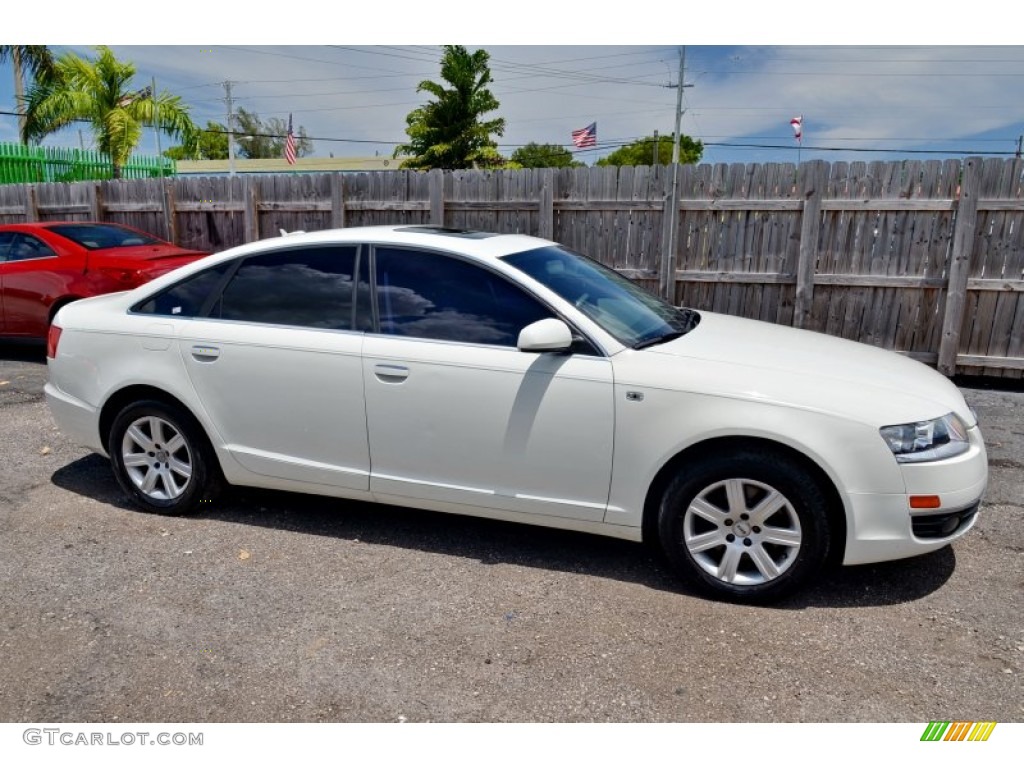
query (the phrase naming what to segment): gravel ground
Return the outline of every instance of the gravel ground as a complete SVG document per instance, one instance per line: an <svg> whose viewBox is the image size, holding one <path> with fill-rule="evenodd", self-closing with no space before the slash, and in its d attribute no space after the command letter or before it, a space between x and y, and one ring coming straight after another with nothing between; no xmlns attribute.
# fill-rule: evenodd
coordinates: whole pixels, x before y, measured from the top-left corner
<svg viewBox="0 0 1024 768"><path fill-rule="evenodd" d="M598 721L679 722L731 721L922 722L937 720L1024 720L1024 533L1024 393L965 384L965 393L979 413L990 450L990 488L975 531L952 547L908 561L841 569L798 597L770 609L712 603L688 592L640 545L573 533L291 494L237 489L200 516L175 520L130 509L104 460L71 444L57 431L41 396L46 367L39 351L0 347L0 656L0 717L7 722L306 722L418 721L553 722Z"/></svg>

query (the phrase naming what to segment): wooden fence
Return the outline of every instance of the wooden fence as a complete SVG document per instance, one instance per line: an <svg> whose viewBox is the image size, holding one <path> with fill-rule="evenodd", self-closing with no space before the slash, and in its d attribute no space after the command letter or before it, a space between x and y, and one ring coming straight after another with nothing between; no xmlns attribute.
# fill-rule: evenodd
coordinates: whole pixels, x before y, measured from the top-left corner
<svg viewBox="0 0 1024 768"><path fill-rule="evenodd" d="M807 328L899 351L937 367L943 372L1022 378L1024 367L1024 160L974 159L934 161L679 166L673 198L673 166L503 171L390 171L369 173L210 177L0 187L0 221L101 219L133 225L188 247L216 250L286 231L379 224L424 223L535 235L555 239L616 269L680 304ZM670 235L672 205L678 210L675 238Z"/></svg>

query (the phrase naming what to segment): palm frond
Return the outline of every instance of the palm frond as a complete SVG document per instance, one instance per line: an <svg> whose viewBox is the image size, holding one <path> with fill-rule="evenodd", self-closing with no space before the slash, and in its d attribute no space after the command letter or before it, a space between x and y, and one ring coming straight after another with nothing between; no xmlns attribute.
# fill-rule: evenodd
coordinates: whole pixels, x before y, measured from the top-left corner
<svg viewBox="0 0 1024 768"><path fill-rule="evenodd" d="M23 140L38 140L78 120L85 120L91 123L98 148L110 156L115 166L115 177L141 140L143 126L150 126L189 142L194 142L197 130L180 98L165 93L153 94L150 89L134 90L131 84L137 70L132 63L119 61L107 46L97 46L95 58L85 58L69 52L59 57L55 63L55 77L46 81L37 81L25 99L26 123Z"/></svg>

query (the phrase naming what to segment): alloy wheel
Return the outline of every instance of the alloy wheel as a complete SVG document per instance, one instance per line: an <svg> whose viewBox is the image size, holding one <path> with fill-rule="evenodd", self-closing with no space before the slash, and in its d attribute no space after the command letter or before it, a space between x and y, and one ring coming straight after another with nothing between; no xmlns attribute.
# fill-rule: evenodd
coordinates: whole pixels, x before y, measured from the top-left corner
<svg viewBox="0 0 1024 768"><path fill-rule="evenodd" d="M768 583L778 578L792 566L801 547L802 531L798 515L788 498L770 485L747 478L731 478L708 485L694 497L685 512L683 523L683 542L690 556L701 569L719 581L735 586L750 586Z"/></svg>
<svg viewBox="0 0 1024 768"><path fill-rule="evenodd" d="M179 429L172 423L160 417L150 415L136 419L125 430L121 446L121 457L126 473L136 488L152 500L171 501L181 497L188 487L193 475L193 460L189 445Z"/></svg>

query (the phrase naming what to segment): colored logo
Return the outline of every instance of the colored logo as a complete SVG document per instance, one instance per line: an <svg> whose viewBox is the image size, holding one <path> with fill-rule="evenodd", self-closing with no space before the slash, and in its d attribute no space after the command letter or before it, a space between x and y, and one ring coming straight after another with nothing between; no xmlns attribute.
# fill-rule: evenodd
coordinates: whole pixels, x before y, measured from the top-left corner
<svg viewBox="0 0 1024 768"><path fill-rule="evenodd" d="M920 740L925 741L987 741L992 732L997 724L996 722L966 722L932 721L927 726Z"/></svg>

